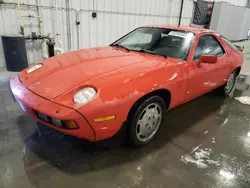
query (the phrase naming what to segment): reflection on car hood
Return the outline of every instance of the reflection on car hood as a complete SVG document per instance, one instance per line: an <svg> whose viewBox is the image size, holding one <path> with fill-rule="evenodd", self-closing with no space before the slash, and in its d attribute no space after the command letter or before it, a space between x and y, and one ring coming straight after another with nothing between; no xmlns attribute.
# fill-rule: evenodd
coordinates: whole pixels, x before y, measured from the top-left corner
<svg viewBox="0 0 250 188"><path fill-rule="evenodd" d="M96 48L88 49L77 51L67 53L53 57L42 62L43 66L31 73L27 74L25 70L19 73L19 77L23 84L28 88L39 95L51 100L64 93L76 87L84 84L85 82L110 72L145 60L145 57L139 54L135 53L131 53L121 50L109 47L103 47L101 48Z"/></svg>

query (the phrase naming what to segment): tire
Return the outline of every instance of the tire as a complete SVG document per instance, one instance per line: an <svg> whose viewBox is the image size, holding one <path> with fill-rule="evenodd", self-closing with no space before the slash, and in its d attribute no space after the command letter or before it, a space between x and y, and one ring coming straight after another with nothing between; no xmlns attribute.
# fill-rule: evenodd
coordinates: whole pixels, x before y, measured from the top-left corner
<svg viewBox="0 0 250 188"><path fill-rule="evenodd" d="M132 109L132 113L129 118L128 121L128 144L134 147L140 147L145 145L149 143L154 139L157 134L159 129L162 124L164 119L165 109L165 105L164 101L161 97L157 96L151 96L138 104Z"/></svg>
<svg viewBox="0 0 250 188"><path fill-rule="evenodd" d="M233 71L229 77L227 81L224 85L217 89L218 94L225 96L229 96L233 89L236 81L237 76L236 71Z"/></svg>

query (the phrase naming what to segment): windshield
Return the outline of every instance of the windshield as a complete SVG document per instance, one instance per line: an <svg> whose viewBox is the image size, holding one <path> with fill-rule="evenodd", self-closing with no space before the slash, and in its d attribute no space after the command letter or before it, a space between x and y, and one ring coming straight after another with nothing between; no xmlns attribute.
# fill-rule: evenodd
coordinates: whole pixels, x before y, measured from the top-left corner
<svg viewBox="0 0 250 188"><path fill-rule="evenodd" d="M187 57L189 49L194 37L194 33L184 31L165 28L158 28L142 27L144 28L139 28L135 30L126 36L117 41L110 46L122 47L128 50L138 51L168 57L179 59L184 59Z"/></svg>

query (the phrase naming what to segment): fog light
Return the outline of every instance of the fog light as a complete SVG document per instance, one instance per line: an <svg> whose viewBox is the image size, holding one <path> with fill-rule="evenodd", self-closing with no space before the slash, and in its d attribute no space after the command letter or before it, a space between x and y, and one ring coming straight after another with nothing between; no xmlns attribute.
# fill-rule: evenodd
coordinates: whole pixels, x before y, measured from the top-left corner
<svg viewBox="0 0 250 188"><path fill-rule="evenodd" d="M43 113L37 112L37 116L42 120L47 122L51 122L50 121L51 118L47 115Z"/></svg>
<svg viewBox="0 0 250 188"><path fill-rule="evenodd" d="M75 121L69 120L65 121L62 121L63 125L63 128L70 129L77 129L78 127Z"/></svg>
<svg viewBox="0 0 250 188"><path fill-rule="evenodd" d="M56 119L52 118L52 124L58 127L62 127L62 125L61 120Z"/></svg>

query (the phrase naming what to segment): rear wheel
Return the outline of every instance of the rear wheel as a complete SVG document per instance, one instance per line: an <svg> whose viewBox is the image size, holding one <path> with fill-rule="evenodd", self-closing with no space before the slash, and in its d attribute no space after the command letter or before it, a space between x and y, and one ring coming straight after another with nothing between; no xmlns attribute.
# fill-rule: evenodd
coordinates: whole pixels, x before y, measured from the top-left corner
<svg viewBox="0 0 250 188"><path fill-rule="evenodd" d="M163 121L165 109L165 104L162 98L158 96L153 96L148 98L135 107L135 108L133 112L129 118L128 123L129 123L128 138L131 145L139 147L149 143L153 140L157 133Z"/></svg>
<svg viewBox="0 0 250 188"><path fill-rule="evenodd" d="M237 77L236 71L233 71L229 77L227 81L224 85L219 88L218 89L219 94L226 96L228 96L230 94L234 87L236 81L236 77Z"/></svg>

